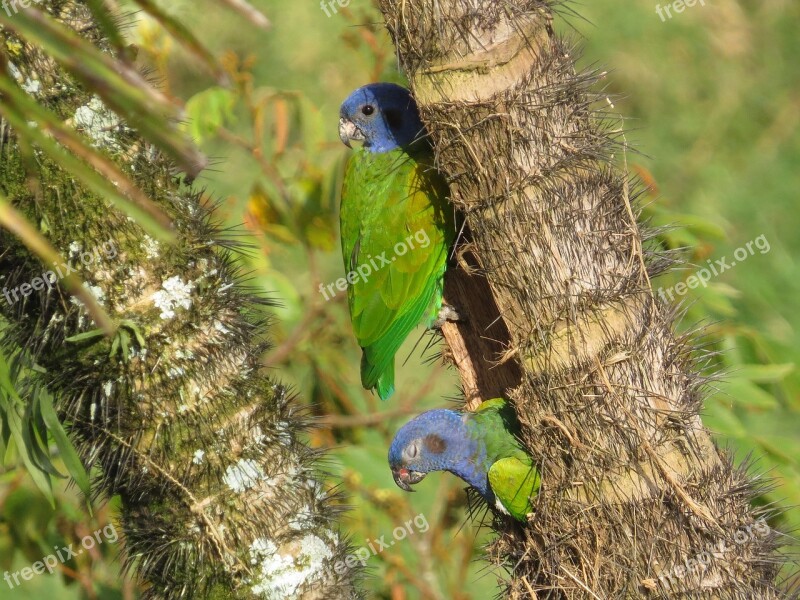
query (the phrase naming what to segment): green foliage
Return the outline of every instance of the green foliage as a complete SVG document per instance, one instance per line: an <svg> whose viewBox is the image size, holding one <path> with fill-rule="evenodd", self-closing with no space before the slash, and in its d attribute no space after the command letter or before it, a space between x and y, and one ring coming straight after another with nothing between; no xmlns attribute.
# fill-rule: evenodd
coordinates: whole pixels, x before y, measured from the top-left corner
<svg viewBox="0 0 800 600"><path fill-rule="evenodd" d="M275 344L263 361L296 389L321 426L310 434L313 446L335 449L329 468L333 482L341 480L355 508L343 520L359 548L416 516L423 514L430 525L366 560L376 576L367 582L369 597L486 598L495 594L494 577L474 561L486 536L465 525L467 509L461 483L449 474L431 474L412 496L395 488L386 461L387 446L398 426L420 411L444 405L442 398L457 395L453 376L438 364L420 365L435 352L420 350L411 339L399 353L399 391L386 407L361 389L358 376L359 352L353 338L342 293L327 303L316 287L344 275L338 250L337 197L345 154L336 134L338 104L350 90L371 80L399 81L388 40L377 23L380 19L367 0L357 0L328 18L317 3L258 2L274 23L270 32L243 29L240 21L207 2L177 1L164 6L215 53L235 49L224 57L229 87L186 66L187 48L143 14L128 34L139 47L140 61L155 68L166 89L188 101L180 129L149 116L162 130L144 130L191 162L181 132L197 140L206 155L222 158L206 175L210 194L220 199L220 214L232 227L244 222L256 248L241 262L251 271L252 285L281 301L271 332ZM644 213L657 225L676 225L657 239L664 248L681 251L689 266L654 280L654 289L672 289L711 260L729 256L748 241L764 233L773 247L679 297L688 310L680 325L707 324L708 373L725 373L705 405L704 423L742 458L751 453L758 459L755 469L776 478L778 487L759 500L789 507L800 503L800 335L798 257L800 218L796 210L798 145L797 75L781 57L798 55L800 41L795 32L800 6L784 3L748 4L736 1L694 8L663 23L648 4L624 7L610 0L600 0L576 8L595 25L575 23L588 38L587 61L610 66L609 91L624 97L615 110L636 120L631 138L651 159L629 154L628 161L653 189ZM78 522L76 503L57 488L58 512L51 511L36 492L21 482L18 470L0 474L0 557L10 556L3 548L24 548L27 564L43 555L36 538L58 545L55 522ZM14 418L27 455L18 457L45 491L50 489L47 432L51 433L67 472L76 475L40 404L39 419L12 374L0 380L3 424ZM109 90L121 110L142 92L130 84ZM57 50L67 42L46 28L34 35ZM19 447L9 425L2 430L8 461ZM86 69L108 69L103 57L87 54ZM76 166L75 175L87 183L96 164ZM49 598L78 597L64 586L53 586ZM783 526L800 526L798 510L783 515ZM121 585L109 579L107 587L119 593Z"/></svg>
<svg viewBox="0 0 800 600"><path fill-rule="evenodd" d="M89 478L53 407L51 398L43 387L25 382L25 377L32 367L24 367L25 356L20 350L9 356L0 349L0 465L18 461L23 464L35 484L55 509L52 481L52 477L65 478L54 465L51 459L49 440L53 440L55 448L69 475L77 484L80 490L88 497L90 493ZM18 390L24 390L22 396Z"/></svg>

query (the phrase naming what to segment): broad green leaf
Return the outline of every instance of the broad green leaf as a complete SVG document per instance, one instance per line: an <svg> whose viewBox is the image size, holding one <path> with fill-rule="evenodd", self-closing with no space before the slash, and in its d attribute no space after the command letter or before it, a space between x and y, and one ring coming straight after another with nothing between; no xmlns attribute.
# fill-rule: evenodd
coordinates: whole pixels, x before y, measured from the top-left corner
<svg viewBox="0 0 800 600"><path fill-rule="evenodd" d="M794 363L786 363L784 364L751 364L735 367L734 375L740 378L746 379L756 383L777 383L781 381L796 369Z"/></svg>
<svg viewBox="0 0 800 600"><path fill-rule="evenodd" d="M235 117L233 110L236 100L235 94L230 90L219 87L212 87L195 95L187 101L186 106L187 119L182 126L196 141L201 141L216 133L219 128L233 121Z"/></svg>
<svg viewBox="0 0 800 600"><path fill-rule="evenodd" d="M31 457L24 425L19 414L14 410L7 412L8 422L17 456L23 462L28 473L37 487L47 499L52 507L55 508L55 501L53 493L51 480L49 476L41 470Z"/></svg>
<svg viewBox="0 0 800 600"><path fill-rule="evenodd" d="M74 480L87 499L91 496L91 489L89 477L74 447L70 441L52 405L52 400L46 392L41 389L37 395L42 417L60 453L61 458L69 474Z"/></svg>
<svg viewBox="0 0 800 600"><path fill-rule="evenodd" d="M730 400L734 407L742 407L758 409L766 409L770 410L779 407L778 401L770 394L746 379L737 377L735 372L730 376L734 378L728 381L723 381L718 384L721 392L720 397L722 401Z"/></svg>
<svg viewBox="0 0 800 600"><path fill-rule="evenodd" d="M32 459L42 471L51 476L59 478L65 478L55 467L50 458L47 428L42 418L34 395L32 395L26 403L23 433L26 439L26 444L28 448Z"/></svg>
<svg viewBox="0 0 800 600"><path fill-rule="evenodd" d="M731 299L731 295L727 286L718 282L714 282L706 287L698 287L690 293L694 293L712 313L718 315L730 318L735 316L737 311Z"/></svg>
<svg viewBox="0 0 800 600"><path fill-rule="evenodd" d="M748 433L745 427L740 420L733 412L731 408L714 399L709 399L706 403L706 407L703 416L703 422L706 427L714 433L739 440L747 438Z"/></svg>

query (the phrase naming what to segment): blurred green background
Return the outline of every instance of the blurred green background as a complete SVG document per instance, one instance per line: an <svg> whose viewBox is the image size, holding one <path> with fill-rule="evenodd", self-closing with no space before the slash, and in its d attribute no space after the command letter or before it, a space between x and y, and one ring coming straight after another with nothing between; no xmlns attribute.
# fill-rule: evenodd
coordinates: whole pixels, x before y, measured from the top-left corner
<svg viewBox="0 0 800 600"><path fill-rule="evenodd" d="M221 89L151 21L138 14L130 31L142 64L152 67L168 92L188 102L188 129L215 163L197 182L207 188L207 201L221 200L218 217L254 244L241 259L254 285L283 303L275 312L272 347L263 364L296 390L299 402L320 418L320 426L308 435L312 446L329 448L330 486L342 480L353 507L342 522L359 548L382 536L391 547L369 557L368 594L378 598L484 599L497 593L497 575L477 559L490 534L468 518L462 482L447 474L433 474L411 496L395 487L385 460L392 433L414 413L458 401L457 378L438 358L438 343L420 330L401 352L396 395L385 405L359 387L359 354L347 316L344 293L327 302L317 288L344 275L338 250L338 189L347 152L337 137L338 105L351 89L374 80L403 81L380 16L369 0L353 0L345 7L307 2L254 1L273 22L267 33L204 1L172 0L161 5L185 23L222 60L234 83ZM778 487L758 501L792 507L800 503L800 327L796 298L800 290L799 188L800 54L800 4L792 0L708 0L662 21L650 0L627 3L598 0L560 8L559 28L585 47L581 65L606 68L605 91L630 144L627 165L649 185L643 214L657 225L675 225L658 239L665 248L681 249L685 266L654 281L654 288L672 289L707 264L723 258L736 266L677 297L688 312L679 325L684 331L705 324L705 349L719 352L708 365L709 372L724 372L723 379L712 383L703 421L741 459L752 452L755 471L774 477ZM107 523L115 502L88 518L74 490L59 487L54 512L22 471L10 464L0 476L0 568L15 570ZM122 544L106 544L66 566L60 577L42 575L12 591L0 580L0 597L136 598L135 586L121 582L118 555ZM772 522L789 530L800 525L796 508ZM414 517L402 541L392 532ZM742 261L733 256L750 241L752 250Z"/></svg>

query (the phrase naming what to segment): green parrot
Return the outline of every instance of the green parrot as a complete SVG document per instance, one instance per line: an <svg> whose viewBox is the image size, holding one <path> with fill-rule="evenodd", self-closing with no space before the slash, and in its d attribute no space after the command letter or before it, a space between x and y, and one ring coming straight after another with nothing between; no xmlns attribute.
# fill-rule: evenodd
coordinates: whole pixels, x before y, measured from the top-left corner
<svg viewBox="0 0 800 600"><path fill-rule="evenodd" d="M339 137L349 148L353 139L364 142L348 161L342 189L340 216L342 250L348 286L347 293L350 314L356 338L362 350L361 381L365 389L375 389L383 401L394 393L395 355L411 331L422 322L431 327L437 320L442 304L443 278L455 231L453 212L447 201L448 186L434 166L433 154L415 103L408 90L395 84L375 83L356 89L340 106Z"/></svg>
<svg viewBox="0 0 800 600"><path fill-rule="evenodd" d="M532 459L526 452L517 438L519 426L512 408L504 399L496 398L482 403L475 412L463 412L445 409L432 410L421 414L402 427L395 436L389 449L389 462L396 485L407 491L413 491L411 485L419 482L431 471L449 471L473 486L494 509L519 521L526 521L533 509L531 500L539 491L540 477Z"/></svg>

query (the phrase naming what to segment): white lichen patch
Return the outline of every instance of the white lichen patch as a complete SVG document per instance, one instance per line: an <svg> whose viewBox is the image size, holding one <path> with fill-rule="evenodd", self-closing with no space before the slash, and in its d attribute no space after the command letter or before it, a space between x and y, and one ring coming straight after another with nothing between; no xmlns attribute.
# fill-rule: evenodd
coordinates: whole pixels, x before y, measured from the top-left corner
<svg viewBox="0 0 800 600"><path fill-rule="evenodd" d="M142 248L144 251L148 259L154 259L159 256L160 246L160 242L145 234L142 244Z"/></svg>
<svg viewBox="0 0 800 600"><path fill-rule="evenodd" d="M70 258L77 257L80 253L82 249L82 244L77 241L72 241L69 245L69 254Z"/></svg>
<svg viewBox="0 0 800 600"><path fill-rule="evenodd" d="M23 79L23 75L19 69L14 63L9 61L8 63L8 71L17 82L21 82Z"/></svg>
<svg viewBox="0 0 800 600"><path fill-rule="evenodd" d="M270 600L286 600L297 597L303 585L316 581L324 575L325 563L333 557L333 551L323 539L313 534L307 534L298 541L292 543L286 553L281 553L273 542L264 538L257 538L249 548L251 564L260 566L260 576L252 585L251 590L254 595Z"/></svg>
<svg viewBox="0 0 800 600"><path fill-rule="evenodd" d="M181 377L185 374L185 368L177 366L176 367L172 367L168 369L167 374L170 379L175 379Z"/></svg>
<svg viewBox="0 0 800 600"><path fill-rule="evenodd" d="M337 533L332 530L328 529L321 530L331 542L336 546L339 542L339 537Z"/></svg>
<svg viewBox="0 0 800 600"><path fill-rule="evenodd" d="M283 421L278 421L275 426L275 430L277 434L278 441L283 445L287 446L291 445L292 441L292 437L290 431L288 422Z"/></svg>
<svg viewBox="0 0 800 600"><path fill-rule="evenodd" d="M204 459L205 451L201 449L197 449L194 453L193 457L192 462L197 465L202 464L202 463Z"/></svg>
<svg viewBox="0 0 800 600"><path fill-rule="evenodd" d="M105 298L105 293L103 289L98 286L91 285L85 282L83 285L98 302L98 303L102 305L102 302ZM84 306L83 301L72 295L71 299L71 303L83 308Z"/></svg>
<svg viewBox="0 0 800 600"><path fill-rule="evenodd" d="M213 326L215 330L223 334L227 334L231 331L223 325L219 320L215 320Z"/></svg>
<svg viewBox="0 0 800 600"><path fill-rule="evenodd" d="M41 90L41 84L39 80L32 79L28 78L21 86L24 91L33 96L38 95Z"/></svg>
<svg viewBox="0 0 800 600"><path fill-rule="evenodd" d="M86 285L87 288L92 295L96 298L98 302L102 302L105 298L105 293L103 289L98 286L90 285Z"/></svg>
<svg viewBox="0 0 800 600"><path fill-rule="evenodd" d="M315 524L314 519L314 514L310 506L304 506L289 523L289 528L298 531L305 531L313 528Z"/></svg>
<svg viewBox="0 0 800 600"><path fill-rule="evenodd" d="M309 489L313 491L315 499L321 502L327 500L327 494L322 484L314 479L306 479L306 484Z"/></svg>
<svg viewBox="0 0 800 600"><path fill-rule="evenodd" d="M113 390L113 382L109 380L104 383L102 387L105 397L110 398Z"/></svg>
<svg viewBox="0 0 800 600"><path fill-rule="evenodd" d="M184 282L179 276L174 276L162 282L162 288L153 294L152 300L156 307L161 311L160 317L165 320L174 318L176 308L181 307L188 310L191 306L192 301L191 294L194 288L193 284Z"/></svg>
<svg viewBox="0 0 800 600"><path fill-rule="evenodd" d="M256 425L251 431L252 439L255 445L263 444L267 438L266 434L263 433L263 431L259 425Z"/></svg>
<svg viewBox="0 0 800 600"><path fill-rule="evenodd" d="M253 487L266 478L265 474L257 462L251 459L240 459L237 463L228 467L223 478L224 483L232 490L237 493L241 493Z"/></svg>
<svg viewBox="0 0 800 600"><path fill-rule="evenodd" d="M114 135L120 124L120 120L118 116L107 108L98 96L93 96L89 103L78 108L74 117L75 126L86 133L94 142L94 146L102 146L114 149L119 149L119 145Z"/></svg>
<svg viewBox="0 0 800 600"><path fill-rule="evenodd" d="M203 258L198 261L198 268L207 276L212 276L218 274L218 268L213 268L209 269L210 265L208 259Z"/></svg>

